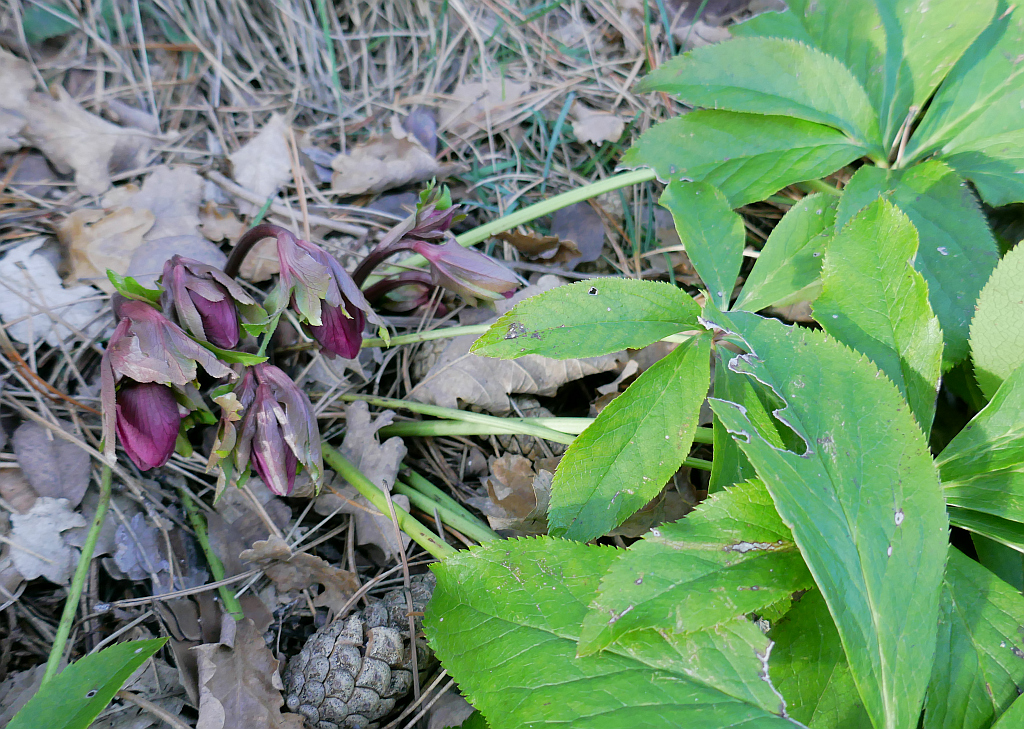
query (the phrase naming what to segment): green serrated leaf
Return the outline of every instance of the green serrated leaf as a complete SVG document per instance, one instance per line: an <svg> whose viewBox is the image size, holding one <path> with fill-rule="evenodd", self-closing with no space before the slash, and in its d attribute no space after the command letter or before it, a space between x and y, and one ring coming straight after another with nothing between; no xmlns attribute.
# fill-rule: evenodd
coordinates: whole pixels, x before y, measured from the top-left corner
<svg viewBox="0 0 1024 729"><path fill-rule="evenodd" d="M841 229L857 212L883 195L906 213L918 231L919 243L915 266L928 283L929 302L943 329L945 366L953 365L968 355L969 325L979 293L998 261L998 249L976 199L963 179L942 162L932 160L903 171L889 171L870 166L861 167L845 187L838 211L836 226Z"/></svg>
<svg viewBox="0 0 1024 729"><path fill-rule="evenodd" d="M1024 638L1020 629L1024 623L1024 597L1012 587L954 548L950 547L940 606L939 627L936 654L925 709L923 729L987 729L995 718L1008 708L1024 687Z"/></svg>
<svg viewBox="0 0 1024 729"><path fill-rule="evenodd" d="M680 331L700 328L696 321L701 309L684 290L667 283L627 279L604 278L583 281L551 289L521 302L500 318L474 344L471 353L508 360L531 353L557 359L572 359L602 355L628 348L641 348Z"/></svg>
<svg viewBox="0 0 1024 729"><path fill-rule="evenodd" d="M774 390L786 405L776 415L804 441L804 453L774 448L754 427L739 405L712 399L713 410L738 441L769 490L784 522L790 527L803 556L825 598L841 636L861 698L875 726L910 729L916 725L927 681L922 668L931 664L948 527L937 474L922 433L898 391L867 359L822 334L742 312L725 314L705 308L705 319L742 339L751 354L734 358L728 366L753 376Z"/></svg>
<svg viewBox="0 0 1024 729"><path fill-rule="evenodd" d="M943 156L944 161L961 175L974 183L983 199L990 205L999 206L1024 201L1024 129L983 139L956 147L955 152Z"/></svg>
<svg viewBox="0 0 1024 729"><path fill-rule="evenodd" d="M713 415L713 460L708 489L710 495L733 485L753 478L756 474L750 462L717 417ZM750 412L752 408L760 414L762 409L761 404L753 388L750 378L733 372L723 363L722 356L731 357L731 353L727 350L717 349L714 371L713 393L716 398L728 400L744 406Z"/></svg>
<svg viewBox="0 0 1024 729"><path fill-rule="evenodd" d="M620 524L656 496L688 455L697 426L700 407L706 396L710 380L710 336L706 333L685 343L647 369L627 390L612 401L569 447L558 466L553 480L548 514L549 530L552 535L585 541L601 536Z"/></svg>
<svg viewBox="0 0 1024 729"><path fill-rule="evenodd" d="M70 665L37 692L6 727L10 729L86 729L111 700L131 674L163 646L167 637L152 640L132 641L116 644L97 653L89 655Z"/></svg>
<svg viewBox="0 0 1024 729"><path fill-rule="evenodd" d="M659 204L671 212L676 230L692 264L718 306L727 310L740 269L745 241L745 232L742 217L734 212L722 192L709 183L672 181L659 198Z"/></svg>
<svg viewBox="0 0 1024 729"><path fill-rule="evenodd" d="M941 147L945 156L961 146L1018 129L1024 124L1020 118L1020 104L1024 99L1024 65L1017 59L1024 44L1024 13L1017 12L1004 0L1000 0L995 12L995 20L983 31L952 68L931 101L927 111L908 143L904 157L908 163L924 157Z"/></svg>
<svg viewBox="0 0 1024 729"><path fill-rule="evenodd" d="M1024 524L979 511L949 505L948 510L950 524L976 534L979 534L1016 551L1024 553Z"/></svg>
<svg viewBox="0 0 1024 729"><path fill-rule="evenodd" d="M106 274L108 279L117 291L128 299L147 301L155 304L159 302L161 297L161 291L157 289L147 289L137 282L133 277L123 276L108 268Z"/></svg>
<svg viewBox="0 0 1024 729"><path fill-rule="evenodd" d="M583 622L579 643L579 655L588 655L604 649L632 631L649 628L681 634L704 629L760 609L814 584L788 529L781 520L764 485L756 481L735 486L708 498L683 520L657 526L616 561L602 579L600 590Z"/></svg>
<svg viewBox="0 0 1024 729"><path fill-rule="evenodd" d="M820 273L824 251L833 233L840 198L822 193L815 193L804 198L790 209L771 232L754 265L733 308L738 310L757 311L770 306L784 306L802 300L813 300L820 289Z"/></svg>
<svg viewBox="0 0 1024 729"><path fill-rule="evenodd" d="M882 140L888 146L895 140L901 127L922 107L957 61L992 20L996 7L996 0L975 0L967 4L956 2L932 2L928 0L887 0L876 3L886 38L886 52L880 76L883 82L881 101L878 106L883 131Z"/></svg>
<svg viewBox="0 0 1024 729"><path fill-rule="evenodd" d="M897 387L908 402L922 430L927 434L931 430L942 360L942 332L928 302L927 284L913 266L918 247L917 231L905 214L883 199L879 199L855 215L829 243L822 272L822 291L813 307L814 317L832 337L867 356Z"/></svg>
<svg viewBox="0 0 1024 729"><path fill-rule="evenodd" d="M988 397L992 397L1003 381L1024 362L1024 254L1024 246L1018 245L1006 254L996 267L977 300L976 312L970 326L970 344L976 379L981 390Z"/></svg>
<svg viewBox="0 0 1024 729"><path fill-rule="evenodd" d="M870 726L870 721L858 694L838 633L822 594L816 589L804 594L768 634L775 643L770 660L770 668L777 688L786 700L788 715L814 729L861 729Z"/></svg>
<svg viewBox="0 0 1024 729"><path fill-rule="evenodd" d="M1019 592L1024 592L1024 554L1003 545L980 535L971 533L971 538L979 563Z"/></svg>
<svg viewBox="0 0 1024 729"><path fill-rule="evenodd" d="M666 91L692 106L740 112L789 116L837 128L865 147L873 147L874 154L885 157L881 149L877 115L860 83L842 63L817 49L791 39L773 38L737 38L732 40L702 47L668 60L641 81L638 91Z"/></svg>
<svg viewBox="0 0 1024 729"><path fill-rule="evenodd" d="M708 182L721 190L733 208L763 199L793 182L824 177L865 154L865 148L851 142L844 134L830 127L787 117L705 110L693 112L664 121L645 132L623 156L621 165L629 168L651 167L662 181L687 180Z"/></svg>
<svg viewBox="0 0 1024 729"><path fill-rule="evenodd" d="M1001 471L1024 467L1024 367L1017 367L1002 384L990 401L946 446L936 460L943 481L946 485L980 476L989 476Z"/></svg>
<svg viewBox="0 0 1024 729"><path fill-rule="evenodd" d="M810 45L814 45L814 41L801 21L789 8L783 11L770 11L758 14L744 21L728 27L733 37L766 37L790 39Z"/></svg>
<svg viewBox="0 0 1024 729"><path fill-rule="evenodd" d="M559 724L580 729L620 729L625 726L653 729L724 729L741 725L746 729L767 729L796 726L780 716L783 708L768 679L762 675L769 643L750 622L743 621L684 636L664 636L645 630L598 656L576 656L578 629L603 574L622 551L550 538L505 540L464 551L433 567L438 583L424 619L424 629L436 653L470 702L484 714L493 729Z"/></svg>

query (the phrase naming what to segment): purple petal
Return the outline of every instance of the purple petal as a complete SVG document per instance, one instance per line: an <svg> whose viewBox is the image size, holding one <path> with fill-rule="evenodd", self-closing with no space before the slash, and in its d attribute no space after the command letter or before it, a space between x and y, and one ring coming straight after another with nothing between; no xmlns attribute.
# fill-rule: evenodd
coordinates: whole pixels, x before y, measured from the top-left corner
<svg viewBox="0 0 1024 729"><path fill-rule="evenodd" d="M348 308L350 317L346 317L339 307L324 305L322 312L322 326L307 325L311 335L329 356L340 356L346 359L352 359L358 356L361 346L363 330L365 326L365 316L360 309L353 307Z"/></svg>
<svg viewBox="0 0 1024 729"><path fill-rule="evenodd" d="M173 452L181 420L178 405L170 387L153 383L140 383L127 381L116 394L116 430L122 446L133 462L143 471L164 465Z"/></svg>
<svg viewBox="0 0 1024 729"><path fill-rule="evenodd" d="M276 400L269 385L261 384L257 389L254 405L255 432L252 438L251 453L254 468L271 491L279 495L288 495L292 490L296 473L297 459L285 440L280 427L280 420L284 419L284 414Z"/></svg>
<svg viewBox="0 0 1024 729"><path fill-rule="evenodd" d="M208 299L196 292L189 290L189 297L198 312L202 322L202 327L208 341L212 344L223 349L232 349L239 343L239 327L237 311L231 298L225 295L218 301Z"/></svg>

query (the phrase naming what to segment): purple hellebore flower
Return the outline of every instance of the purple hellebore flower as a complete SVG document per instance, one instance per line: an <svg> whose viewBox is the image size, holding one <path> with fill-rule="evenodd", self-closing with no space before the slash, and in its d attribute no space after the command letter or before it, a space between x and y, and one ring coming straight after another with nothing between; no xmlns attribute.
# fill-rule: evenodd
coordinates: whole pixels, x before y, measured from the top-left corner
<svg viewBox="0 0 1024 729"><path fill-rule="evenodd" d="M236 303L241 307L247 319L252 320L265 314L252 297L247 294L241 286L221 270L201 262L175 255L165 263L161 280L164 288L163 307L167 314L175 313L178 321L195 337L224 349L233 349L239 343L239 321Z"/></svg>
<svg viewBox="0 0 1024 729"><path fill-rule="evenodd" d="M329 357L338 356L351 359L357 355L361 346L363 330L367 319L378 325L385 324L374 311L350 275L335 258L316 245L296 238L283 229L276 239L281 271L280 276L281 296L290 298L293 309L299 314L300 320L308 326L311 335Z"/></svg>
<svg viewBox="0 0 1024 729"><path fill-rule="evenodd" d="M182 414L171 387L155 383L141 383L128 381L116 392L116 430L118 438L131 460L143 471L164 465L173 453L179 430Z"/></svg>
<svg viewBox="0 0 1024 729"><path fill-rule="evenodd" d="M410 248L424 257L430 264L434 284L456 292L474 306L477 298L490 301L511 297L518 285L518 280L512 272L495 260L478 251L463 247L452 237L442 244L435 244L424 241L413 241Z"/></svg>
<svg viewBox="0 0 1024 729"><path fill-rule="evenodd" d="M282 370L270 364L257 364L248 371L234 392L237 404L244 410L235 448L235 467L241 472L250 464L268 487L276 494L287 495L292 492L299 464L308 471L310 478L318 484L322 479L323 469L319 429L309 399ZM222 427L226 420L237 420L238 408L225 409L222 419ZM230 428L230 438L235 438L233 425L228 422L225 432ZM224 452L227 443L225 439L219 452Z"/></svg>
<svg viewBox="0 0 1024 729"><path fill-rule="evenodd" d="M143 471L164 464L172 451L183 409L187 415L189 408L179 406L178 399L183 399L193 408L203 407L194 386L199 364L213 377L234 377L234 373L214 355L193 340L179 327L158 311L142 301L122 300L116 303L116 312L120 319L101 359L101 398L103 414L104 455L112 461L115 457L115 431L132 461ZM174 437L168 435L174 422Z"/></svg>

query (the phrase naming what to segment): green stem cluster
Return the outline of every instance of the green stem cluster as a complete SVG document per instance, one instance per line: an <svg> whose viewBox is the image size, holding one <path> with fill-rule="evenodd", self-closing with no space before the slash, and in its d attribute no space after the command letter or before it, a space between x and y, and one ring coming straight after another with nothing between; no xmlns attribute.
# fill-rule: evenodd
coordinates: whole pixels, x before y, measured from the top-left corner
<svg viewBox="0 0 1024 729"><path fill-rule="evenodd" d="M223 564L211 546L208 536L205 521L198 508L186 490L182 489L179 491L182 502L187 512L198 542L203 550L215 582L225 579L225 572ZM237 621L241 620L244 616L241 604L228 586L222 586L218 588L225 610Z"/></svg>

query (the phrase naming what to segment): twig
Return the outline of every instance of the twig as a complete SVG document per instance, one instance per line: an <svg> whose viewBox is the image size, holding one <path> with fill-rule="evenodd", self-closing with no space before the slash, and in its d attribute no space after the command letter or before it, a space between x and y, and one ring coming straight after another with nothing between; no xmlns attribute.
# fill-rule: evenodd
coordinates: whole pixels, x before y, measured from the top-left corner
<svg viewBox="0 0 1024 729"><path fill-rule="evenodd" d="M132 692L125 690L121 690L115 695L123 700L134 704L160 719L175 729L191 729L191 727L158 705Z"/></svg>
<svg viewBox="0 0 1024 729"><path fill-rule="evenodd" d="M86 538L72 581L56 635L54 639L40 686L44 686L53 679L57 672L77 610L93 553L100 534L110 500L112 475L110 466L104 464L101 476L99 499L93 521Z"/></svg>
<svg viewBox="0 0 1024 729"><path fill-rule="evenodd" d="M223 564L210 545L205 522L198 509L188 493L181 488L179 492L183 503L187 511L197 538L205 554L213 577L218 581L224 580L225 576ZM224 604L224 608L237 622L244 617L240 603L232 591L221 585L218 589Z"/></svg>

